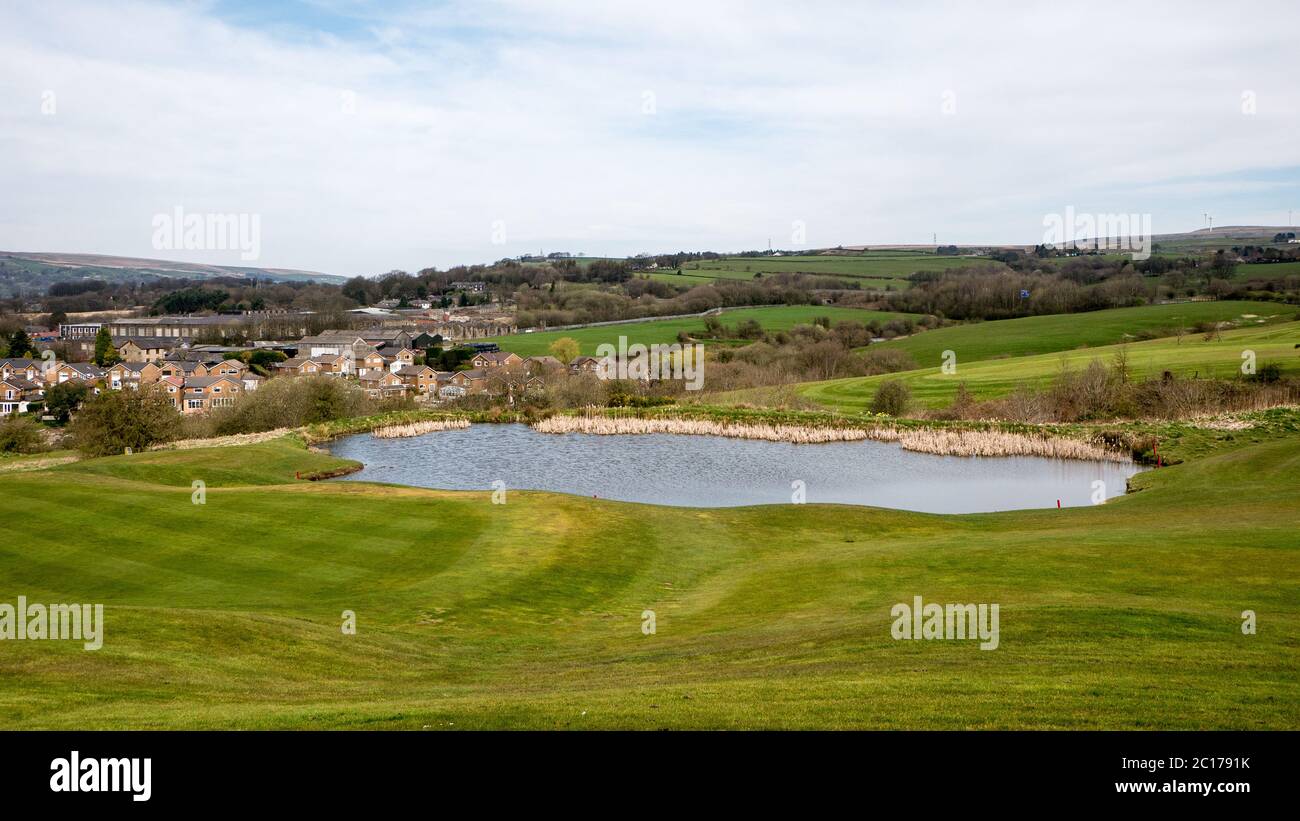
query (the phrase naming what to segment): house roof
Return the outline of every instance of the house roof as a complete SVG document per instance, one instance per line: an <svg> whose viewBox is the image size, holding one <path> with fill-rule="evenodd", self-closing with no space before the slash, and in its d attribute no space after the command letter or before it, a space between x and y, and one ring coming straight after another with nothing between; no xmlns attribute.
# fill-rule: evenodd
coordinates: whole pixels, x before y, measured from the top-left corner
<svg viewBox="0 0 1300 821"><path fill-rule="evenodd" d="M169 350L179 346L181 339L174 337L164 337L133 335L116 335L111 339L114 346L119 347L128 343L132 343L141 348L150 349L160 348Z"/></svg>
<svg viewBox="0 0 1300 821"><path fill-rule="evenodd" d="M24 392L41 390L41 385L26 379L26 378L15 375L4 379L0 379L0 384L5 384Z"/></svg>
<svg viewBox="0 0 1300 821"><path fill-rule="evenodd" d="M481 357L497 363L504 363L510 360L511 357L518 358L518 356L510 352L495 351L493 352L482 352L475 354L473 358L477 358Z"/></svg>
<svg viewBox="0 0 1300 821"><path fill-rule="evenodd" d="M64 363L64 365L76 371L87 378L102 378L107 372L91 363Z"/></svg>
<svg viewBox="0 0 1300 821"><path fill-rule="evenodd" d="M426 365L421 366L415 365L407 365L398 369L395 373L400 376L417 376L427 371L436 375L437 371Z"/></svg>
<svg viewBox="0 0 1300 821"><path fill-rule="evenodd" d="M168 360L163 362L163 367L174 366L178 368L186 374L192 373L200 367L208 368L210 363L188 360Z"/></svg>
<svg viewBox="0 0 1300 821"><path fill-rule="evenodd" d="M229 382L237 385L240 384L240 380L234 377L226 375L206 377L195 377L187 378L184 383L185 387L208 387L220 382Z"/></svg>
<svg viewBox="0 0 1300 821"><path fill-rule="evenodd" d="M150 367L153 363L123 362L118 362L110 370L114 368L121 368L136 374L142 373L145 368Z"/></svg>

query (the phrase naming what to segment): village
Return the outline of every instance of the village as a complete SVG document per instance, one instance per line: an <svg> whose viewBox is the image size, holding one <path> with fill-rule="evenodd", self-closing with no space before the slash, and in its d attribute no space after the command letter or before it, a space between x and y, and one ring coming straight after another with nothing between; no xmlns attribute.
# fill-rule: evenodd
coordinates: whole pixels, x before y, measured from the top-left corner
<svg viewBox="0 0 1300 821"><path fill-rule="evenodd" d="M362 329L331 329L290 342L259 341L243 345L203 344L196 341L219 317L182 317L176 316L60 325L57 332L34 336L34 356L0 359L0 416L33 411L43 404L47 388L72 381L83 383L91 393L156 386L165 391L181 414L197 414L232 405L243 395L255 391L268 379L320 376L354 380L371 399L409 399L429 405L478 394L507 397L508 402L540 389L555 377L599 372L599 358L581 355L566 363L552 356L522 356L500 350L495 342L471 341L479 332L448 339L436 328L375 326ZM432 352L455 351L453 369L439 370L425 361ZM76 353L81 361L66 361L55 353L56 348ZM112 351L94 354L96 343Z"/></svg>

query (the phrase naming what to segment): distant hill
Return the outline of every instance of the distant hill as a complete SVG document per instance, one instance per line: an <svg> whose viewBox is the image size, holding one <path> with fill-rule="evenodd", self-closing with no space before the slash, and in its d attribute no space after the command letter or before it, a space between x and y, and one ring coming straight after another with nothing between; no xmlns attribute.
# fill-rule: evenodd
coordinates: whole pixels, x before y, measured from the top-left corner
<svg viewBox="0 0 1300 821"><path fill-rule="evenodd" d="M0 296L9 297L21 293L32 295L43 294L55 283L83 279L100 279L110 282L168 277L198 279L208 279L228 277L282 281L313 281L324 284L341 285L347 277L293 269L228 266L93 254L16 252L0 251Z"/></svg>

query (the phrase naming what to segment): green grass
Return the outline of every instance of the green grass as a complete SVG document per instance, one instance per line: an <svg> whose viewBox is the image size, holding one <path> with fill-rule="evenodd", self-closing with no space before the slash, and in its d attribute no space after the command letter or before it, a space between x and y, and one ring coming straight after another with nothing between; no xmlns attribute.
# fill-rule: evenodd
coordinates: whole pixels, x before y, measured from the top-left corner
<svg viewBox="0 0 1300 821"><path fill-rule="evenodd" d="M916 334L906 338L882 343L885 347L907 351L921 366L941 363L943 351L952 350L961 362L973 362L999 357L1016 357L1133 341L1140 336L1172 336L1176 328L1189 329L1201 322L1235 322L1246 324L1295 319L1300 312L1296 306L1273 302L1215 301L1133 307L1074 314L1059 314L956 325Z"/></svg>
<svg viewBox="0 0 1300 821"><path fill-rule="evenodd" d="M1001 267L1000 263L981 258L941 256L921 251L869 251L863 254L849 255L795 255L779 257L731 257L722 259L693 261L683 264L680 276L673 270L654 272L653 277L667 282L686 283L701 280L711 281L721 279L751 280L757 274L768 275L785 272L830 276L857 281L861 287L884 290L891 287L898 290L908 287L907 277L918 271L945 271L960 267Z"/></svg>
<svg viewBox="0 0 1300 821"><path fill-rule="evenodd" d="M0 642L0 726L7 728L1007 728L1288 728L1300 726L1300 542L1300 436L1271 438L1239 433L1233 442L1194 461L1135 477L1141 491L1096 508L943 516L844 506L790 505L727 509L663 508L533 492L512 492L506 505L491 505L488 492L443 492L365 484L293 482L292 472L337 464L286 439L254 446L91 460L53 470L0 475L0 498L9 515L0 553L0 601L96 602L105 604L104 648L89 653L72 641ZM928 600L999 603L1002 646L986 653L971 642L892 641L889 609L916 594ZM1259 635L1242 636L1239 615L1246 608L1259 613ZM358 635L341 635L341 611L356 611ZM192 480L208 482L206 505L191 504ZM641 613L656 611L657 633L642 635Z"/></svg>
<svg viewBox="0 0 1300 821"><path fill-rule="evenodd" d="M1041 386L1048 384L1063 368L1082 369L1095 358L1110 366L1119 349L1126 351L1130 373L1136 378L1155 377L1167 370L1180 377L1240 377L1243 350L1255 351L1257 366L1276 362L1288 374L1300 373L1300 321L1226 331L1216 341L1205 341L1203 334L1172 338L1014 358L967 362L957 350L956 373L944 374L938 366L889 375L806 383L797 389L800 394L833 411L852 412L867 410L882 379L901 378L912 388L913 398L925 407L941 407L949 404L961 382L976 398L989 398L1011 394L1018 385ZM740 392L732 399L744 399Z"/></svg>
<svg viewBox="0 0 1300 821"><path fill-rule="evenodd" d="M620 335L628 336L628 344L670 344L676 342L678 334L683 331L700 338L705 332L705 318L693 317L684 319L656 320L559 331L545 331L494 338L502 349L524 356L549 354L549 346L560 337L571 337L579 342L582 354L594 355L598 346L603 343L618 344ZM883 322L907 316L903 314L830 306L770 306L725 311L717 316L724 326L734 328L745 319L755 319L766 330L787 330L799 324L810 324L818 317L828 317L834 322L845 320L865 323L877 318Z"/></svg>
<svg viewBox="0 0 1300 821"><path fill-rule="evenodd" d="M1232 281L1249 281L1256 280L1275 281L1290 277L1300 276L1300 261L1292 261L1288 262L1244 264L1238 264L1233 272Z"/></svg>

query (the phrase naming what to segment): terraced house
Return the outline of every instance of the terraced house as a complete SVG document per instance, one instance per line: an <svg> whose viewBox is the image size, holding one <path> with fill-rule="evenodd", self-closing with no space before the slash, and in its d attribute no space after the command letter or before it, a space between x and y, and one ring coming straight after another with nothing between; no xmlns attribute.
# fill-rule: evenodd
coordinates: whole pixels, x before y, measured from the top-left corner
<svg viewBox="0 0 1300 821"><path fill-rule="evenodd" d="M498 351L491 352L481 352L473 356L470 361L474 369L483 369L499 367L507 367L521 364L524 360L515 353Z"/></svg>
<svg viewBox="0 0 1300 821"><path fill-rule="evenodd" d="M178 342L175 338L161 337L114 337L113 344L119 356L123 361L140 363L149 362L164 358L177 346Z"/></svg>

